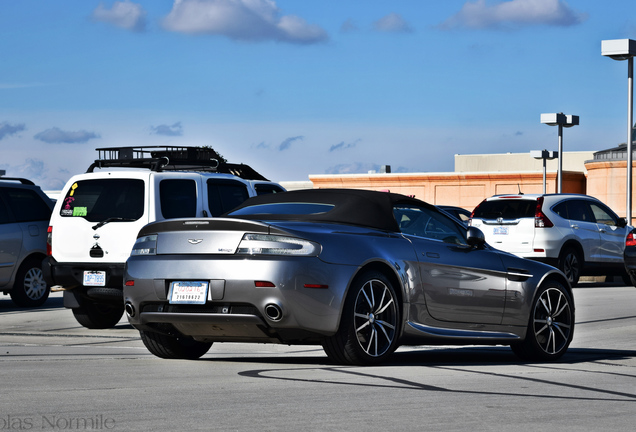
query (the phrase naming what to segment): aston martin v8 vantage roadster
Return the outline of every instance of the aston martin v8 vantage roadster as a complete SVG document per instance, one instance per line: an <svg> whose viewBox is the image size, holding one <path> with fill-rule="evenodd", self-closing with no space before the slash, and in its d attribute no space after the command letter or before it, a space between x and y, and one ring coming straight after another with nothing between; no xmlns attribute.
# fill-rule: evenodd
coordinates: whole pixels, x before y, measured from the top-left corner
<svg viewBox="0 0 636 432"><path fill-rule="evenodd" d="M465 226L436 207L407 196L385 192L325 189L295 191L254 197L220 218L177 219L153 223L142 228L126 265L124 293L126 314L150 352L161 358L196 359L205 354L214 342L247 342L321 345L329 358L336 363L365 365L383 362L401 345L508 345L522 359L552 361L563 355L573 338L575 311L571 286L562 272L542 263L523 259L488 246L480 229Z"/></svg>

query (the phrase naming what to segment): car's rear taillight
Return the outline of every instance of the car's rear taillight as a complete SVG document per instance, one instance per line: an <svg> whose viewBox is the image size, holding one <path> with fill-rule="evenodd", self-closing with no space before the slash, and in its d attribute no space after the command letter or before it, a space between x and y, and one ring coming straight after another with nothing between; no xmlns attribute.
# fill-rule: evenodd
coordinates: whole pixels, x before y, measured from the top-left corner
<svg viewBox="0 0 636 432"><path fill-rule="evenodd" d="M46 251L48 256L52 256L52 231L53 227L51 226L50 225L47 229L47 234Z"/></svg>
<svg viewBox="0 0 636 432"><path fill-rule="evenodd" d="M636 246L636 240L634 237L633 232L629 232L626 238L625 245L626 246Z"/></svg>
<svg viewBox="0 0 636 432"><path fill-rule="evenodd" d="M542 211L542 206L544 199L542 196L537 199L537 203L535 213L535 228L547 228L555 226L549 219Z"/></svg>

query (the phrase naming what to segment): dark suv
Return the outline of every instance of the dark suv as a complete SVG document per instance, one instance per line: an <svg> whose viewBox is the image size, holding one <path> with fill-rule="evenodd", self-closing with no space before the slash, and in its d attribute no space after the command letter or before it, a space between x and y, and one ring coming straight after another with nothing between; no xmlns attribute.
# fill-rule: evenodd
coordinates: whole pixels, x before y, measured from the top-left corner
<svg viewBox="0 0 636 432"><path fill-rule="evenodd" d="M31 181L19 178L0 177L0 289L5 294L9 294L16 305L26 307L33 307L41 305L47 300L50 290L43 278L42 267L42 262L46 255L47 228L54 203Z"/></svg>

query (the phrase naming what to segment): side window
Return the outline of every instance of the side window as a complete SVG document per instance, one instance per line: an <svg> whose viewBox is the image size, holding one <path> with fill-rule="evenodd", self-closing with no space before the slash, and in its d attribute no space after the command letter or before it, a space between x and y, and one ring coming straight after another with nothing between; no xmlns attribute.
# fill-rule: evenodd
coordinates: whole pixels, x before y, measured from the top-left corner
<svg viewBox="0 0 636 432"><path fill-rule="evenodd" d="M280 193L285 191L279 186L274 184L263 184L259 183L254 185L255 190L257 195L263 195L275 193Z"/></svg>
<svg viewBox="0 0 636 432"><path fill-rule="evenodd" d="M6 201L13 213L17 222L26 222L50 220L51 209L35 191L27 189L7 188L4 191Z"/></svg>
<svg viewBox="0 0 636 432"><path fill-rule="evenodd" d="M567 209L568 218L566 219L585 222L595 222L592 214L587 203L583 200L574 199L576 200L570 200L565 202Z"/></svg>
<svg viewBox="0 0 636 432"><path fill-rule="evenodd" d="M196 181L188 179L170 179L166 180L161 180L159 187L160 191L161 211L164 218L167 219L187 217L196 217L197 201Z"/></svg>
<svg viewBox="0 0 636 432"><path fill-rule="evenodd" d="M398 206L394 208L394 215L402 233L430 239L442 241L446 243L459 244L466 244L465 232L454 222L448 217L432 209L418 207L402 206Z"/></svg>
<svg viewBox="0 0 636 432"><path fill-rule="evenodd" d="M82 217L91 222L99 222L111 218L121 218L125 220L137 220L144 215L144 181L137 179L96 179L78 181L72 185L64 198L60 212L61 217Z"/></svg>
<svg viewBox="0 0 636 432"><path fill-rule="evenodd" d="M599 204L590 203L590 207L594 216L596 222L610 226L617 226L617 217L612 214L611 210L598 205Z"/></svg>
<svg viewBox="0 0 636 432"><path fill-rule="evenodd" d="M567 209L568 208L567 203L568 202L561 202L556 205L552 208L553 212L557 214L559 216L564 219L570 219Z"/></svg>
<svg viewBox="0 0 636 432"><path fill-rule="evenodd" d="M6 204L5 200L3 198L3 190L5 189L0 189L0 224L5 224L14 222L12 217L9 213L8 207Z"/></svg>
<svg viewBox="0 0 636 432"><path fill-rule="evenodd" d="M248 190L246 185L238 181L219 179L208 179L207 183L209 212L212 217L217 217L235 208L249 198Z"/></svg>

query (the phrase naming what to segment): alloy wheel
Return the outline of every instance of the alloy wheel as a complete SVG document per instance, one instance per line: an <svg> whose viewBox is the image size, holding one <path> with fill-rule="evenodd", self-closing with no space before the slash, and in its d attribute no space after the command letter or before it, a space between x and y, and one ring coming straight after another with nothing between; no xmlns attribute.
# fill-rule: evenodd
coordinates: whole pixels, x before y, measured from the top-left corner
<svg viewBox="0 0 636 432"><path fill-rule="evenodd" d="M573 315L572 307L568 299L562 291L556 288L549 288L540 295L535 304L533 318L533 326L534 336L537 343L542 350L549 355L553 355L558 353L565 348L568 344L573 326Z"/></svg>
<svg viewBox="0 0 636 432"><path fill-rule="evenodd" d="M398 318L397 304L393 293L385 283L377 279L370 279L359 289L354 308L354 327L358 343L364 352L371 357L380 357L390 349L395 338Z"/></svg>

